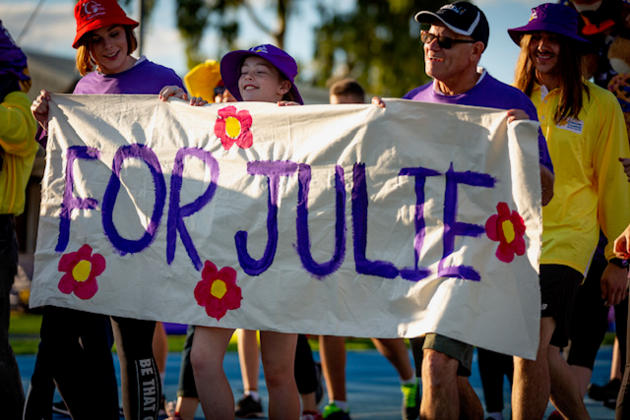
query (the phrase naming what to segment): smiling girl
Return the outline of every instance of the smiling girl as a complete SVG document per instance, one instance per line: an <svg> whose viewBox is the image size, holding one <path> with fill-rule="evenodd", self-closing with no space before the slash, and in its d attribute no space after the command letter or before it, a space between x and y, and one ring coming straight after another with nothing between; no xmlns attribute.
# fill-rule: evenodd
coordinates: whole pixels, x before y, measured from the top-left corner
<svg viewBox="0 0 630 420"><path fill-rule="evenodd" d="M76 66L82 76L74 90L74 94L157 94L163 86L175 85L183 90L183 83L173 70L154 63L143 57L137 59L129 55L137 48L137 41L132 31L139 23L128 17L115 0L81 0L75 5L76 35L72 46L77 49ZM51 361L54 378L70 411L75 418L118 418L117 390L112 368L102 372L98 378L93 374L89 376L89 382L80 383L82 375L86 375L96 366L111 365L110 349L106 345L104 324L108 322L107 317L67 309L51 308L45 313L41 331L40 358ZM127 419L157 419L159 410L161 382L152 349L155 322L119 317L112 317L121 367L124 411ZM43 89L30 108L42 128L47 129L50 93ZM101 405L97 403L106 391L102 391L96 397L89 391L95 382L106 383L108 394L114 395ZM78 342L85 343L88 335L94 336L92 353L87 354L89 346L79 349ZM68 355L67 348L76 348L77 356L72 360ZM80 366L85 359L89 359L90 366ZM68 377L67 370L73 371L76 375ZM116 404L112 412L112 399ZM60 362L67 359L67 365Z"/></svg>

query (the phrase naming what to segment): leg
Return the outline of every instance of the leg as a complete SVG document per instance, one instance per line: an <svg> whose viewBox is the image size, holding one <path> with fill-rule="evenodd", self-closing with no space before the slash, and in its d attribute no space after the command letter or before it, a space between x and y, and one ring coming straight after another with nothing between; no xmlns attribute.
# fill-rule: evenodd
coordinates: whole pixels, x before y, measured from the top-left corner
<svg viewBox="0 0 630 420"><path fill-rule="evenodd" d="M298 419L300 414L300 406L297 388L294 376L294 366L297 336L293 334L289 334L267 331L261 331L261 344L263 368L269 395L269 418L274 420L281 419Z"/></svg>
<svg viewBox="0 0 630 420"><path fill-rule="evenodd" d="M514 377L512 393L512 411L514 420L527 420L542 419L549 400L550 392L550 383L548 353L549 343L555 327L555 321L549 317L541 318L540 337L536 360L529 360L518 357L514 357Z"/></svg>
<svg viewBox="0 0 630 420"><path fill-rule="evenodd" d="M457 376L457 385L459 398L460 414L460 420L464 419L475 420L483 420L484 416L484 411L480 400L469 382L468 377L462 376Z"/></svg>
<svg viewBox="0 0 630 420"><path fill-rule="evenodd" d="M113 317L114 330L117 331L117 349L121 365L123 398L123 406L126 418L130 420L140 419L144 420L151 419L157 419L159 411L159 404L161 396L161 382L158 368L154 358L152 346L155 327L155 322L121 317Z"/></svg>
<svg viewBox="0 0 630 420"><path fill-rule="evenodd" d="M237 329L237 345L239 360L244 391L246 394L251 391L258 391L259 365L259 353L257 335L257 331L251 330Z"/></svg>
<svg viewBox="0 0 630 420"><path fill-rule="evenodd" d="M582 395L579 392L578 386L568 364L564 359L558 347L550 345L548 351L549 370L551 382L551 399L553 404L566 418L575 419L589 419L590 417L587 412L584 404Z"/></svg>
<svg viewBox="0 0 630 420"><path fill-rule="evenodd" d="M294 365L294 373L295 379L302 403L302 411L317 412L317 407L315 395L318 387L318 382L317 373L310 345L307 338L304 334L298 334L297 341Z"/></svg>
<svg viewBox="0 0 630 420"><path fill-rule="evenodd" d="M226 420L234 418L234 399L230 385L223 369L223 361L227 347L234 330L221 328L196 326L191 353L191 359L197 386L197 390L206 419Z"/></svg>
<svg viewBox="0 0 630 420"><path fill-rule="evenodd" d="M50 368L45 361L45 357L42 351L41 341L40 343L34 368L25 402L23 420L52 420L52 404L55 390L55 386Z"/></svg>
<svg viewBox="0 0 630 420"><path fill-rule="evenodd" d="M183 420L193 420L199 401L196 388L191 360L191 350L194 337L195 326L188 325L184 348L182 352L178 388L177 393L178 397L176 402L175 411Z"/></svg>
<svg viewBox="0 0 630 420"><path fill-rule="evenodd" d="M372 340L375 346L380 353L387 358L397 371L401 380L405 381L411 379L414 375L414 374L409 357L408 350L405 344L404 339L400 338L390 339L377 339L373 338Z"/></svg>
<svg viewBox="0 0 630 420"><path fill-rule="evenodd" d="M630 380L630 354L627 350L630 346L628 342L630 339L630 331L627 330L630 326L630 322L626 322L626 344L625 367L623 371L623 377L617 401L615 416L616 420L623 420L630 417L630 388L629 384ZM627 299L629 307L627 312L630 313L630 299Z"/></svg>
<svg viewBox="0 0 630 420"><path fill-rule="evenodd" d="M325 336L323 335L319 337L320 349L320 357L322 364L322 369L324 376L330 401L346 401L346 383L345 372L346 360L345 337L333 336Z"/></svg>
<svg viewBox="0 0 630 420"><path fill-rule="evenodd" d="M9 215L0 215L0 379L0 401L3 401L4 414L9 418L17 418L21 416L24 403L24 396L21 379L16 360L8 338L8 333L10 318L10 304L9 295L17 269L18 256L17 251L17 243L13 223L13 217Z"/></svg>
<svg viewBox="0 0 630 420"><path fill-rule="evenodd" d="M479 373L481 379L486 407L486 411L490 414L502 413L504 407L503 390L504 376L506 372L505 365L512 366L512 357L502 354L480 348L477 348Z"/></svg>
<svg viewBox="0 0 630 420"><path fill-rule="evenodd" d="M459 400L457 380L457 371L459 362L455 359L437 351L430 349L425 349L422 361L422 377L423 389L420 412L420 419L452 419L454 420L459 418Z"/></svg>

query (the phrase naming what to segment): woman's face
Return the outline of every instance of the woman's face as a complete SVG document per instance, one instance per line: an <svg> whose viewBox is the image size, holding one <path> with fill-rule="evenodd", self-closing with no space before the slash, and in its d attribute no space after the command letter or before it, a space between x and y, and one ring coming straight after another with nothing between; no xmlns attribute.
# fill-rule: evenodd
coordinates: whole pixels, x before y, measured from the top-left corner
<svg viewBox="0 0 630 420"><path fill-rule="evenodd" d="M128 54L128 44L125 29L122 25L113 25L108 27L100 28L89 33L89 50L92 58L98 67L99 71L105 74L112 74L119 73L128 69L132 66L134 61Z"/></svg>
<svg viewBox="0 0 630 420"><path fill-rule="evenodd" d="M556 73L559 62L560 44L558 37L556 34L541 31L532 33L528 48L529 52L529 57L533 64L538 74L545 75L552 75Z"/></svg>
<svg viewBox="0 0 630 420"><path fill-rule="evenodd" d="M282 79L278 70L266 60L260 57L254 56L249 56L242 62L240 76L238 82L239 91L243 100L248 101L279 102L283 97L291 88L291 83L287 80Z"/></svg>

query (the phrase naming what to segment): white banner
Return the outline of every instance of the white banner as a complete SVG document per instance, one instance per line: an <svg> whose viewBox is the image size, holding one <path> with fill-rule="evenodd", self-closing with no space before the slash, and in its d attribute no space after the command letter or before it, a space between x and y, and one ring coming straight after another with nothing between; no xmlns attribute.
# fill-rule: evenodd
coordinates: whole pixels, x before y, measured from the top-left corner
<svg viewBox="0 0 630 420"><path fill-rule="evenodd" d="M537 124L524 121L507 125L505 111L388 100L386 110L370 105L317 105L284 107L262 103L215 104L194 108L179 100L162 103L153 95L53 95L31 306L53 305L106 314L200 325L365 337L413 337L432 331L492 350L534 359L538 342L540 300L537 274L541 235L541 219Z"/></svg>

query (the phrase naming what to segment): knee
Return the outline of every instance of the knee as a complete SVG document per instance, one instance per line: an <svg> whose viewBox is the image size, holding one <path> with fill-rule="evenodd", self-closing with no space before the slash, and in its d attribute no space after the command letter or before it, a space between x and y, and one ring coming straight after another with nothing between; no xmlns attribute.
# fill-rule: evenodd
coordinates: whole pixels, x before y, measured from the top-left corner
<svg viewBox="0 0 630 420"><path fill-rule="evenodd" d="M429 349L425 349L422 362L423 380L429 380L433 384L439 384L452 381L456 379L459 362L455 359L443 353Z"/></svg>
<svg viewBox="0 0 630 420"><path fill-rule="evenodd" d="M268 363L263 363L265 380L268 388L273 388L286 386L295 383L294 373L293 366L287 366L286 364L272 363L266 362Z"/></svg>

